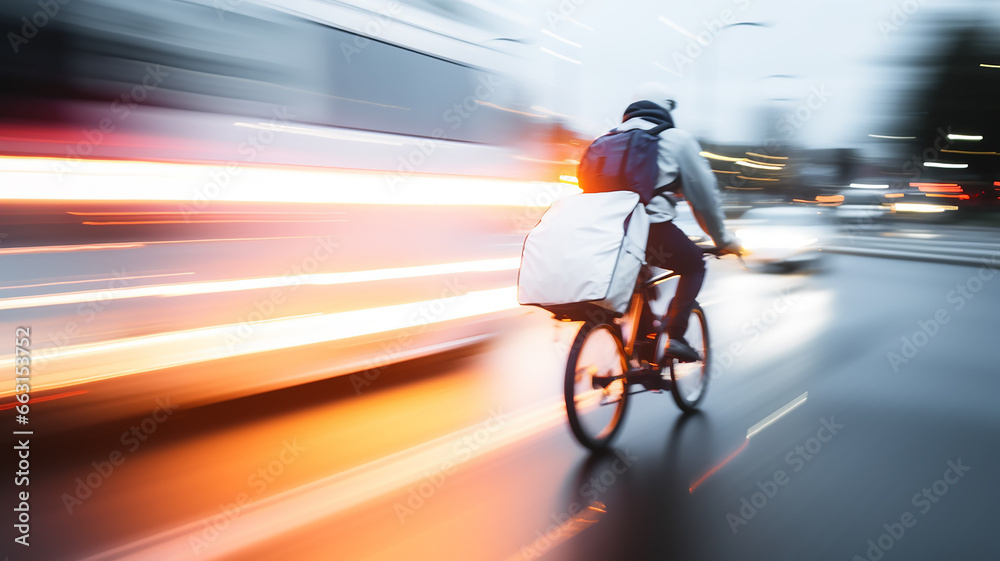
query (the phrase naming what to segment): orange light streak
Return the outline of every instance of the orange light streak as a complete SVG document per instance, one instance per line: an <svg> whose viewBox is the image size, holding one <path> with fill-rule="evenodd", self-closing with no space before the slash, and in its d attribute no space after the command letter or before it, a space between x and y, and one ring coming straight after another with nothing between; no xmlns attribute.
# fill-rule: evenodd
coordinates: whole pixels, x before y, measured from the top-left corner
<svg viewBox="0 0 1000 561"><path fill-rule="evenodd" d="M317 203L388 205L508 206L546 208L556 199L580 192L578 187L569 184L476 176L405 173L298 166L246 165L240 167L239 180L231 182L226 189L211 198L215 201ZM163 162L86 159L72 161L72 166L64 158L0 157L0 199L20 200L131 201L192 201L191 184L201 183L213 173L233 174L228 166L214 163L167 163ZM135 188L141 179L142 189Z"/></svg>
<svg viewBox="0 0 1000 561"><path fill-rule="evenodd" d="M77 216L134 216L157 215L184 215L184 212L170 211L107 211L95 212L67 211L66 214ZM251 214L268 215L272 214L291 215L314 215L337 214L346 214L343 212L333 212L327 213L323 212L291 211L270 212L264 211L194 211L189 214L221 215L244 214Z"/></svg>
<svg viewBox="0 0 1000 561"><path fill-rule="evenodd" d="M309 314L250 322L251 332L231 345L219 343L234 335L242 324L234 323L57 348L47 361L60 361L62 365L34 378L33 389L39 391L122 377L137 373L239 356L341 340L495 313L519 308L516 286L472 292L454 297L443 313L428 320L421 316L435 300L422 301L342 312ZM8 355L0 358L0 371L8 368L13 372L16 356ZM0 399L14 395L13 384L6 389L0 386Z"/></svg>
<svg viewBox="0 0 1000 561"><path fill-rule="evenodd" d="M930 197L955 198L961 200L968 200L971 196L964 194L952 194L930 193L926 193L925 196Z"/></svg>
<svg viewBox="0 0 1000 561"><path fill-rule="evenodd" d="M203 220L191 219L189 220L171 220L149 221L113 221L103 222L85 221L81 223L84 225L142 225L165 224L185 224L228 223L291 223L310 222L314 223L339 222L345 221L340 219L320 220L288 219L289 220L256 220L252 219L242 220Z"/></svg>
<svg viewBox="0 0 1000 561"><path fill-rule="evenodd" d="M962 189L958 184L950 183L910 183L910 187L917 187L921 192L930 193L961 193Z"/></svg>
<svg viewBox="0 0 1000 561"><path fill-rule="evenodd" d="M500 271L518 269L520 257L507 258L361 271L318 273L272 277L254 277L238 279L203 281L120 288L109 290L92 290L20 297L0 300L0 310L28 308L42 306L87 303L99 296L107 300L146 297L186 296L305 285L316 285L321 286L413 278L459 273Z"/></svg>
<svg viewBox="0 0 1000 561"><path fill-rule="evenodd" d="M88 393L88 390L76 390L55 395L40 397L33 397L29 399L28 404L33 404L80 395ZM0 404L0 411L11 409L22 403L16 401Z"/></svg>
<svg viewBox="0 0 1000 561"><path fill-rule="evenodd" d="M740 447L712 468L697 480L689 487L689 493L693 493L702 483L728 463L746 448L750 438L746 438Z"/></svg>

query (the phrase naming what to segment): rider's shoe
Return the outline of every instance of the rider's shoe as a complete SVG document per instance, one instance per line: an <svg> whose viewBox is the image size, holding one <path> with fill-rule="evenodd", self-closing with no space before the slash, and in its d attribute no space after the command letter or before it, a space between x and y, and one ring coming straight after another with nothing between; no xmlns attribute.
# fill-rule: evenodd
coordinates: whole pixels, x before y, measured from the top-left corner
<svg viewBox="0 0 1000 561"><path fill-rule="evenodd" d="M678 337L669 339L668 344L665 350L665 355L675 358L680 362L695 362L701 360L701 358L696 350L691 347L683 338Z"/></svg>

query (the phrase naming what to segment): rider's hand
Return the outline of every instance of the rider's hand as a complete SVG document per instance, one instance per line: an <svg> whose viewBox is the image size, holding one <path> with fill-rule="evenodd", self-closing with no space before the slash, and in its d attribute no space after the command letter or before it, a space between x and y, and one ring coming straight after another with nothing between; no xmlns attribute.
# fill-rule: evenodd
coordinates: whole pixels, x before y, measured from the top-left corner
<svg viewBox="0 0 1000 561"><path fill-rule="evenodd" d="M740 239L733 238L726 245L722 246L719 250L720 255L733 255L742 256L745 252Z"/></svg>

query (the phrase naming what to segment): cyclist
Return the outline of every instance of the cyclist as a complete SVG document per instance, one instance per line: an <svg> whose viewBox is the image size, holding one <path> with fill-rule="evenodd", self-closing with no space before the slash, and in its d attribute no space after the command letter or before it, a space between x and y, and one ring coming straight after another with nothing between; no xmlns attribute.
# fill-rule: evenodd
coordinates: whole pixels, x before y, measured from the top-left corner
<svg viewBox="0 0 1000 561"><path fill-rule="evenodd" d="M654 266L672 270L680 274L676 292L667 310L665 331L670 339L665 353L685 363L700 360L698 354L684 338L695 301L704 280L706 270L702 252L673 221L677 214L671 192L682 195L689 203L697 221L723 254L742 254L741 244L725 227L719 198L717 182L709 164L700 154L701 147L691 134L674 127L670 111L676 107L676 98L668 86L657 83L647 83L638 88L631 104L625 110L622 123L616 130L650 129L663 124L671 125L659 135L658 150L659 177L657 187L670 186L669 191L654 197L645 207L651 223L647 247L647 262ZM651 331L650 326L640 324L640 337ZM659 320L648 319L654 328L659 325Z"/></svg>

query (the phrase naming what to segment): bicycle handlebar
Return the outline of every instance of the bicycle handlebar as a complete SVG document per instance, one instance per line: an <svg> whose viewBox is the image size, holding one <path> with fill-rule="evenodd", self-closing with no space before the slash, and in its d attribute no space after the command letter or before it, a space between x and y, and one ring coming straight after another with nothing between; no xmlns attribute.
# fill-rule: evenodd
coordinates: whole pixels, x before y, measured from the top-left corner
<svg viewBox="0 0 1000 561"><path fill-rule="evenodd" d="M735 255L737 259L744 268L747 269L746 264L740 254L722 254L722 248L716 247L708 247L703 249L702 247L703 255L710 255L718 259L722 258L725 255Z"/></svg>
<svg viewBox="0 0 1000 561"><path fill-rule="evenodd" d="M716 247L711 247L709 248L703 248L703 254L707 255L711 255L717 257L722 257L722 248Z"/></svg>

